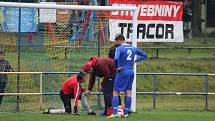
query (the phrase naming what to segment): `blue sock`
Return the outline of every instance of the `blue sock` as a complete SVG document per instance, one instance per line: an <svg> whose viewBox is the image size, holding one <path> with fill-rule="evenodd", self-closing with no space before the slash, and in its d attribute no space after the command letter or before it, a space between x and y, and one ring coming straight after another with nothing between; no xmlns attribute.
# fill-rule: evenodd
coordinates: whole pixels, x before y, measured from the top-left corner
<svg viewBox="0 0 215 121"><path fill-rule="evenodd" d="M118 96L113 96L112 101L113 110L113 114L116 115L118 110L119 102Z"/></svg>
<svg viewBox="0 0 215 121"><path fill-rule="evenodd" d="M126 96L125 99L125 115L128 114L129 110L131 106L131 100L132 102L131 96Z"/></svg>

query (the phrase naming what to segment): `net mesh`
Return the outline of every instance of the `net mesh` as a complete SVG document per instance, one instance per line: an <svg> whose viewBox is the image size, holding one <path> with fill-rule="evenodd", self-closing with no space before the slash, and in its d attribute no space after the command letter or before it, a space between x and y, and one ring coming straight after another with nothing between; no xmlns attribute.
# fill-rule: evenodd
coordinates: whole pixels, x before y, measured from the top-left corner
<svg viewBox="0 0 215 121"><path fill-rule="evenodd" d="M5 97L1 95L1 100L0 111L15 111L17 106L17 103L19 103L19 110L22 111L39 111L40 107L40 105L38 105L40 100L39 99L40 96L37 94L35 93L40 93L40 75L38 74L24 74L20 75L16 74L8 74L6 78L5 76L5 79L1 78L1 90L5 90L4 91L0 93L5 93ZM17 95L17 93L23 94L25 95ZM3 84L3 79L6 82L4 83ZM33 94L28 94L31 93ZM6 87L3 87L4 86Z"/></svg>
<svg viewBox="0 0 215 121"><path fill-rule="evenodd" d="M109 11L92 11L88 10L84 11L80 10L64 10L52 9L48 10L42 9L32 9L30 8L23 11L21 7L21 33L18 33L19 17L16 15L12 20L7 18L8 15L14 15L20 10L17 8L8 8L1 7L0 18L1 27L0 34L0 48L5 51L4 59L7 60L13 69L9 71L34 72L65 72L69 71L76 72L82 70L82 64L92 56L108 56L108 48L113 44L108 41L108 24L109 26L108 19ZM34 112L51 106L62 107L62 103L58 95L61 88L61 84L71 75L65 74L45 74L42 79L43 93L50 94L55 94L53 95L45 95L42 100L42 104L38 105L41 101L41 95L7 95L3 96L1 107L1 111L16 111L18 102L20 111L29 111ZM20 75L16 74L7 74L6 84L3 93L40 93L40 74L29 74ZM50 4L79 4L72 2L66 3L47 3ZM90 103L95 104L96 102L95 97L92 97ZM97 82L94 87L94 91L98 91ZM86 90L88 82L82 85ZM0 70L3 72L8 70ZM41 14L36 14L37 11ZM14 25L10 23L15 22ZM31 26L29 23L30 20Z"/></svg>

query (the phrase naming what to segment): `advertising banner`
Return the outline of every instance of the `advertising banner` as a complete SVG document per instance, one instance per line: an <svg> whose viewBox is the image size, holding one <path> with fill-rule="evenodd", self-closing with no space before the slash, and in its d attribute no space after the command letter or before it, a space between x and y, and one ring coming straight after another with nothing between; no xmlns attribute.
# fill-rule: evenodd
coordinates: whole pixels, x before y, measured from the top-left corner
<svg viewBox="0 0 215 121"><path fill-rule="evenodd" d="M183 30L183 23L182 18L183 10L183 6L182 2L159 1L150 1L128 0L110 0L110 5L113 6L136 6L137 8L138 13L137 30L137 41L140 42L182 42L184 41ZM113 11L111 12L110 13L109 19L110 35L110 40L113 41L116 34L120 33L124 35L126 39L126 41L133 41L131 40L132 32L132 18L133 12L131 11Z"/></svg>

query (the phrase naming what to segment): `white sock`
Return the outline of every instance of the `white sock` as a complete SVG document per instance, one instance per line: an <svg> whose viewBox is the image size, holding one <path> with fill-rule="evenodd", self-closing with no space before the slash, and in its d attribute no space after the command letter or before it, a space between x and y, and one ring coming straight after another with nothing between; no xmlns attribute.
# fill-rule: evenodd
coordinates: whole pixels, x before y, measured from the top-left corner
<svg viewBox="0 0 215 121"><path fill-rule="evenodd" d="M50 109L49 112L51 114L61 114L65 113L65 109Z"/></svg>
<svg viewBox="0 0 215 121"><path fill-rule="evenodd" d="M88 104L86 96L83 94L82 93L81 102L82 106L85 110L87 113L91 113L92 111Z"/></svg>

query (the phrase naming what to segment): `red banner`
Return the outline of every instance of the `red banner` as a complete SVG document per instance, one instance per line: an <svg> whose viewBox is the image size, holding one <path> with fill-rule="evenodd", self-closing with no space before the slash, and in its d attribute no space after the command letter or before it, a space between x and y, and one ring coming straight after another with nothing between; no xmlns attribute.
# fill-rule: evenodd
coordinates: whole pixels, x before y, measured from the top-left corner
<svg viewBox="0 0 215 121"><path fill-rule="evenodd" d="M113 6L133 6L137 7L138 11L138 20L160 20L177 21L181 21L182 19L183 10L183 6L182 2L178 2L162 1L147 1L129 0L110 0L110 5ZM131 17L133 13L130 11L112 11L110 17L111 19L130 20L133 18Z"/></svg>

